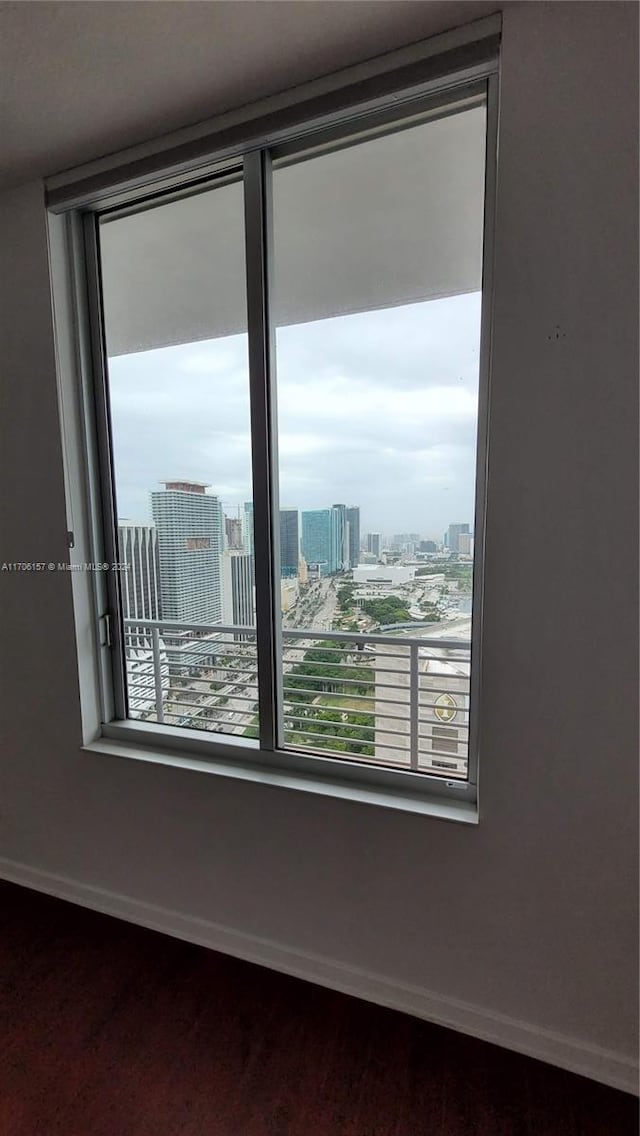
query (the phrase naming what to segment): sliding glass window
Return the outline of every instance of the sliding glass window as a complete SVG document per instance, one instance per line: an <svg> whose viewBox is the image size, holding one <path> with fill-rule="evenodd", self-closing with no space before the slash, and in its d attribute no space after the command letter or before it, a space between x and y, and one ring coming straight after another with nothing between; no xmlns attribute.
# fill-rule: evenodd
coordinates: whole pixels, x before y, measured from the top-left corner
<svg viewBox="0 0 640 1136"><path fill-rule="evenodd" d="M276 325L282 623L282 742L284 747L457 778L467 776L470 710L470 664L479 378L486 118L483 98L403 122L282 159L273 172L274 314Z"/></svg>
<svg viewBox="0 0 640 1136"><path fill-rule="evenodd" d="M99 230L108 384L115 526L117 530L114 590L120 631L124 711L128 718L235 736L254 730L258 714L255 624L251 454L242 180L237 174L202 192L121 215L103 217Z"/></svg>
<svg viewBox="0 0 640 1136"><path fill-rule="evenodd" d="M351 120L326 121L229 159L213 155L209 174L89 210L84 227L93 250L94 362L102 521L115 566L108 581L113 632L110 669L116 717L105 728L186 739L204 754L253 759L305 771L349 770L348 776L460 789L473 786L478 693L477 664L481 562L487 378L486 307L483 303L488 80L476 78L446 91L364 111Z"/></svg>

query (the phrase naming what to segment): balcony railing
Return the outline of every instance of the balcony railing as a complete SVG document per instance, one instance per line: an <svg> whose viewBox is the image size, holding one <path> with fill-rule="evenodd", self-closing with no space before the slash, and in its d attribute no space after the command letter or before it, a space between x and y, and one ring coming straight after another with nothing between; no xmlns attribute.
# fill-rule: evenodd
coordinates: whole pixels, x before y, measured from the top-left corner
<svg viewBox="0 0 640 1136"><path fill-rule="evenodd" d="M284 628L282 632L282 748L458 778L466 778L469 735L470 642L434 638L424 629L408 636ZM185 624L157 621L124 620L129 717L233 736L258 737L258 689L255 627Z"/></svg>

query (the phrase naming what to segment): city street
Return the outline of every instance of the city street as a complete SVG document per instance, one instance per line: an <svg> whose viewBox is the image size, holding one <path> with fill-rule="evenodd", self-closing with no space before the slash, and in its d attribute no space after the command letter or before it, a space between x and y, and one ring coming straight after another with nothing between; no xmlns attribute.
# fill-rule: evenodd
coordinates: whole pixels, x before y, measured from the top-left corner
<svg viewBox="0 0 640 1136"><path fill-rule="evenodd" d="M192 690L194 694L202 693L202 698L191 713L182 715L185 720L179 724L195 724L197 729L199 717L203 725L207 721L206 730L214 730L217 724L224 723L224 733L240 735L252 724L256 712L253 708L257 701L257 689L255 685L239 686L237 682L230 682L212 694L208 694L209 682L205 680L194 680ZM310 631L323 631L331 629L337 606L336 582L333 578L313 582L306 597L309 610ZM317 636L299 641L283 652L283 672L287 673L304 658L304 653L317 642ZM295 618L297 605L283 619L284 629L307 629L299 626ZM218 711L217 719L206 719L205 710ZM220 706L221 698L228 700ZM316 601L309 605L309 599Z"/></svg>

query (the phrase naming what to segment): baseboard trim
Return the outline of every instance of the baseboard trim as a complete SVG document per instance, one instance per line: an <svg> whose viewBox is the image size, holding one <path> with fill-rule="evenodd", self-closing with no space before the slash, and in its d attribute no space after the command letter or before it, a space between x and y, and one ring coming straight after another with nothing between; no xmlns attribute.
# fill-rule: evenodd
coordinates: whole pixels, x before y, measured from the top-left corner
<svg viewBox="0 0 640 1136"><path fill-rule="evenodd" d="M230 928L37 869L5 858L0 858L0 878L151 929L411 1015L546 1062L629 1093L638 1094L638 1065L631 1059L618 1053L467 1003L313 954L234 930Z"/></svg>

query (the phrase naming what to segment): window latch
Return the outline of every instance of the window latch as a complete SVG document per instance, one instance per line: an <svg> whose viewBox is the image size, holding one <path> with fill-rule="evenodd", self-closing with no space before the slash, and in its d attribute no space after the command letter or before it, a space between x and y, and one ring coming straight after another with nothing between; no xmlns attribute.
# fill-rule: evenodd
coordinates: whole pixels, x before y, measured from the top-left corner
<svg viewBox="0 0 640 1136"><path fill-rule="evenodd" d="M104 613L99 619L99 629L100 645L110 648L112 647L111 621L111 617L110 613Z"/></svg>

